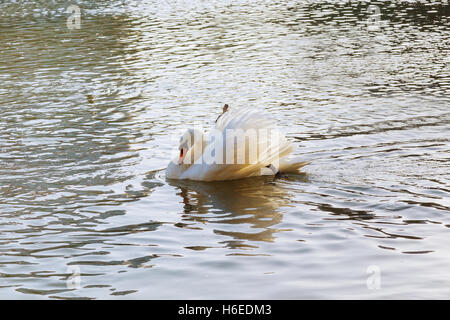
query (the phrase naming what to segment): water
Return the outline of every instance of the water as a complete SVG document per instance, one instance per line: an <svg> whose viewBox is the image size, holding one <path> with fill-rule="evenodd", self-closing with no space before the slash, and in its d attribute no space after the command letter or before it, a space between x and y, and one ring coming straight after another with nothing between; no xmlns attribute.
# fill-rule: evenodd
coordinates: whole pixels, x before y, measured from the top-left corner
<svg viewBox="0 0 450 320"><path fill-rule="evenodd" d="M0 7L0 295L1 299L210 298L326 298L450 298L449 200L450 58L450 6L447 1L374 2L354 1L177 1L115 1L94 4L89 1L77 1L81 11L81 29L68 29L68 1L2 1ZM295 154L311 162L300 175L210 183L165 180L164 172L179 133L192 126L210 127L226 102L232 107L252 107L267 111L296 146Z"/></svg>

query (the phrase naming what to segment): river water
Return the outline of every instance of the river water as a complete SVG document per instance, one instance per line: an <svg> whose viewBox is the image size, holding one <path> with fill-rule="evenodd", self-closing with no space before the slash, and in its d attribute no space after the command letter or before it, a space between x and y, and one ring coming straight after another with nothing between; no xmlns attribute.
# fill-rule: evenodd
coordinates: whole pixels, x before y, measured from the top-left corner
<svg viewBox="0 0 450 320"><path fill-rule="evenodd" d="M203 299L241 299L450 298L450 66L450 4L446 1L272 1L240 0L208 1L104 1L100 4L89 1L6 1L0 3L0 297L6 299ZM296 147L295 154L311 162L300 175L209 183L166 180L164 171L181 134L187 127L210 127L226 102L232 107L252 107L268 112ZM77 29L76 8L80 8L80 25Z"/></svg>

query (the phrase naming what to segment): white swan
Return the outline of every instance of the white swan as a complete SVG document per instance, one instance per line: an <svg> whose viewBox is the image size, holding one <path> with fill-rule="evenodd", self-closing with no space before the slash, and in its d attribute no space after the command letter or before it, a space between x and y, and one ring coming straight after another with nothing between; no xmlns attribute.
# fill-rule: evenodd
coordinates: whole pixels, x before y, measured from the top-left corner
<svg viewBox="0 0 450 320"><path fill-rule="evenodd" d="M300 168L309 163L299 161L299 159L286 157L293 151L293 146L280 131L276 130L272 120L260 111L251 109L231 110L227 111L224 107L224 112L216 121L215 125L208 135L197 129L188 129L180 139L179 157L171 161L166 170L166 178L171 179L185 179L203 181L214 181L231 180L264 175L274 175L279 172L284 173L298 173Z"/></svg>

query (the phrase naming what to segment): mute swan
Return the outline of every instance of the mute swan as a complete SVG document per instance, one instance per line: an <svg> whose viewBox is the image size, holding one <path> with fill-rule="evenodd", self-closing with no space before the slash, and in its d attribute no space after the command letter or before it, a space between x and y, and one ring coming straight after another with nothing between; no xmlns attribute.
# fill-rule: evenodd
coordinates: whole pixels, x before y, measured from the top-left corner
<svg viewBox="0 0 450 320"><path fill-rule="evenodd" d="M171 179L185 179L203 181L212 181L233 180L255 176L274 175L279 172L284 173L298 173L300 168L309 163L302 162L295 158L286 158L293 150L293 146L280 131L276 130L272 120L260 111L252 109L228 110L228 105L225 105L222 114L218 117L214 126L208 135L197 129L188 129L180 139L179 152L179 157L171 161L166 170L166 178Z"/></svg>

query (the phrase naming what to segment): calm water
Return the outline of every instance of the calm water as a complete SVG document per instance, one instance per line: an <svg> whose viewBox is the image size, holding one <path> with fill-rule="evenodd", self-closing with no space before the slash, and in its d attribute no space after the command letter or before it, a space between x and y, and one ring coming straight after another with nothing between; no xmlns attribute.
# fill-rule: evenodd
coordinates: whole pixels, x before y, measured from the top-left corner
<svg viewBox="0 0 450 320"><path fill-rule="evenodd" d="M447 1L374 2L356 1L171 1L103 1L102 5L87 1L77 1L81 11L81 29L67 29L69 1L5 1L0 6L0 298L26 299L133 298L287 298L450 298L450 19L450 6ZM226 102L232 107L252 107L267 111L297 147L295 153L312 162L299 175L210 183L166 181L164 170L177 143L176 136L190 126L210 127Z"/></svg>

